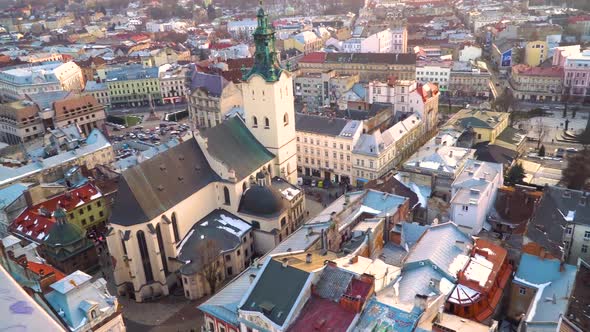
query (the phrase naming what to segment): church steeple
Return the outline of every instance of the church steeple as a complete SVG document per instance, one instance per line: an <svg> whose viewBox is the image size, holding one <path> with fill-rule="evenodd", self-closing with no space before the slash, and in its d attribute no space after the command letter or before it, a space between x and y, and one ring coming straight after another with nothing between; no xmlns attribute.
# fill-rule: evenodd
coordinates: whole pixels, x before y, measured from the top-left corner
<svg viewBox="0 0 590 332"><path fill-rule="evenodd" d="M268 16L262 7L262 0L260 0L260 7L257 13L257 27L253 35L254 37L256 51L254 57L254 64L251 70L243 75L244 82L246 81L253 75L257 74L263 77L268 82L274 82L278 80L282 71L277 55L275 47L275 33L273 28L269 22Z"/></svg>

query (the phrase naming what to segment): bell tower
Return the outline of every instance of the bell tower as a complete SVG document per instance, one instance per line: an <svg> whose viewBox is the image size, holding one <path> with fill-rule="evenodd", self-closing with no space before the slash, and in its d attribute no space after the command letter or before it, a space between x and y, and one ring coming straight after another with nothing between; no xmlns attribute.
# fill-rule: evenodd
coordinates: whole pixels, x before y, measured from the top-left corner
<svg viewBox="0 0 590 332"><path fill-rule="evenodd" d="M249 70L244 70L242 90L243 95L245 120L246 124L255 137L271 152L276 156L272 172L272 176L280 176L292 183L296 183L297 173L295 120L293 90L292 78L291 73L280 66L279 58L275 46L275 33L261 2L257 14L257 27L254 33L255 50L253 67Z"/></svg>

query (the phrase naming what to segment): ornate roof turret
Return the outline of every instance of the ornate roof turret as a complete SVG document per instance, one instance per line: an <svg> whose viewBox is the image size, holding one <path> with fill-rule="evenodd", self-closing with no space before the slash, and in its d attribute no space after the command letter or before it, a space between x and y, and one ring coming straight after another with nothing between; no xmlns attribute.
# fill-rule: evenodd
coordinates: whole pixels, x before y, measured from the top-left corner
<svg viewBox="0 0 590 332"><path fill-rule="evenodd" d="M243 77L244 81L248 81L251 76L256 74L261 76L268 82L274 82L278 80L283 69L280 66L275 46L275 33L273 28L269 21L268 16L262 7L262 1L260 0L260 7L257 13L257 19L258 25L253 35L254 37L256 51L254 57L254 64L250 71L244 74Z"/></svg>

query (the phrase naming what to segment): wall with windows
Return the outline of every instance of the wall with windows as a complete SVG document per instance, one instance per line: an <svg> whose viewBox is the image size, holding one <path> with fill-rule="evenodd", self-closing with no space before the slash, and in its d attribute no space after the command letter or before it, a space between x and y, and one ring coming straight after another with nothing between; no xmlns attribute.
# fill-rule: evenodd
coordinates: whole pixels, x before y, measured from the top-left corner
<svg viewBox="0 0 590 332"><path fill-rule="evenodd" d="M590 227L586 225L576 224L569 224L564 231L564 242L567 241L567 245L564 245L566 254L567 255L566 259L567 263L572 264L577 264L578 258L581 258L586 261L590 261Z"/></svg>

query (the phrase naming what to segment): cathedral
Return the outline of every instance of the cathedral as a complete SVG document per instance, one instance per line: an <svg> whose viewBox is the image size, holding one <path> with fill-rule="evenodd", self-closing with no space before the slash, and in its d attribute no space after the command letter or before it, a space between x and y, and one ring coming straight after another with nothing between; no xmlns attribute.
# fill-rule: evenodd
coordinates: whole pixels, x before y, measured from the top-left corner
<svg viewBox="0 0 590 332"><path fill-rule="evenodd" d="M254 258L267 252L296 230L302 223L305 210L303 192L295 185L297 177L296 141L292 77L290 72L281 68L275 48L275 34L264 10L260 8L257 14L258 25L254 35L256 49L253 68L243 71L242 91L244 102L244 115L231 117L215 127L194 133L194 137L123 172L119 180L118 191L113 207L107 239L109 250L114 259L114 276L119 295L128 296L139 302L165 296L175 287L182 287L187 298L195 299L211 293L226 279L236 275L247 267Z"/></svg>

